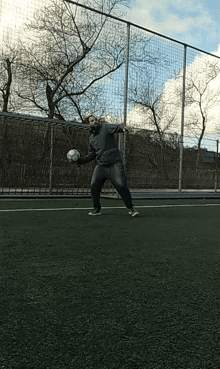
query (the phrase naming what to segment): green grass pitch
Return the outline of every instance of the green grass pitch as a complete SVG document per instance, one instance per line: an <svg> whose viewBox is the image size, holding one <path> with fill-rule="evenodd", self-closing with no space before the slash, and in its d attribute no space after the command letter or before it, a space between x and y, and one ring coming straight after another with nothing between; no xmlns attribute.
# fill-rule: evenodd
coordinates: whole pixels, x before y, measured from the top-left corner
<svg viewBox="0 0 220 369"><path fill-rule="evenodd" d="M174 369L220 369L220 363L220 215L220 207L217 200L212 200L213 206L206 206L207 200L181 201L173 200L135 201L140 213L139 217L131 218L125 209L113 208L124 206L120 200L103 200L101 205L110 207L102 210L103 215L98 217L87 216L88 209L76 210L51 210L64 207L91 208L91 202L87 200L71 200L73 201L0 202L0 210L13 209L36 209L32 211L0 212L1 266L1 336L0 369ZM36 210L50 207L51 211ZM178 206L188 204L199 206ZM170 207L166 205L179 205Z"/></svg>

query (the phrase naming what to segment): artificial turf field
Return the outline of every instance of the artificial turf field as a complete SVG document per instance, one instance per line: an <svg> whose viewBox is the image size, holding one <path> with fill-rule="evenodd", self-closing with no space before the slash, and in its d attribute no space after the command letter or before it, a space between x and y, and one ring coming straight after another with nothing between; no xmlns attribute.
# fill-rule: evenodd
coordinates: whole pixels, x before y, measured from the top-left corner
<svg viewBox="0 0 220 369"><path fill-rule="evenodd" d="M1 328L0 369L171 369L220 369L220 200L151 200L134 202L141 215L131 218L120 200L103 200L102 216L91 217L87 215L91 200L68 200L27 202L0 201L1 276ZM24 209L21 211L10 211L14 209ZM69 211L62 208L74 208Z"/></svg>

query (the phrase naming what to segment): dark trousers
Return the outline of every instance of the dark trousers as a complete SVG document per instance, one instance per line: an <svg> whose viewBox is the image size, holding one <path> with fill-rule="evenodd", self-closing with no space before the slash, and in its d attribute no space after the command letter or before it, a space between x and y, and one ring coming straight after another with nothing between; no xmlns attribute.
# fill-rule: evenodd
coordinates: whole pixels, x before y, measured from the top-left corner
<svg viewBox="0 0 220 369"><path fill-rule="evenodd" d="M104 165L100 163L95 167L92 177L91 184L91 194L94 208L100 210L101 207L100 202L100 196L101 190L104 184L107 179L111 182L121 197L124 202L125 206L129 209L133 207L131 195L127 185L127 181L124 169L123 163L119 161L115 163L110 165Z"/></svg>

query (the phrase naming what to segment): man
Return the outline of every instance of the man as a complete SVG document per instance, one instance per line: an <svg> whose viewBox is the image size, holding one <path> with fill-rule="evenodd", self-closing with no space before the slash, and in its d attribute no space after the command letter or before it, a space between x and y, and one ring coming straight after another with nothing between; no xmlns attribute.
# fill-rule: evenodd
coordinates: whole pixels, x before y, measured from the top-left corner
<svg viewBox="0 0 220 369"><path fill-rule="evenodd" d="M121 126L119 125L115 126L105 123L107 122L101 123L94 115L90 115L84 120L89 125L91 134L90 139L90 146L88 155L79 158L77 162L79 164L85 164L97 158L99 162L96 166L93 173L91 183L91 193L94 210L88 213L91 215L101 215L100 195L102 187L108 178L122 198L129 213L133 217L138 215L138 211L134 209L130 192L128 188L122 158L115 139L114 134L129 130L126 126Z"/></svg>

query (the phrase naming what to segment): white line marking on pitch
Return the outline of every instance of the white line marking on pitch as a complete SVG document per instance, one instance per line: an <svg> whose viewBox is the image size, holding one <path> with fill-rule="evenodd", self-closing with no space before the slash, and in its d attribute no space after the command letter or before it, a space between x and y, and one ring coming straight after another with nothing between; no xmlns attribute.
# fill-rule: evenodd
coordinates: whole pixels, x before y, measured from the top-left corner
<svg viewBox="0 0 220 369"><path fill-rule="evenodd" d="M0 209L0 212L24 212L43 211L57 211L76 210L91 210L91 207L87 208L39 208L15 209ZM138 205L134 207L136 208L164 208L183 207L203 207L220 206L220 202L219 204L186 204L160 205ZM120 207L102 207L102 209L126 209L126 208L122 206Z"/></svg>

